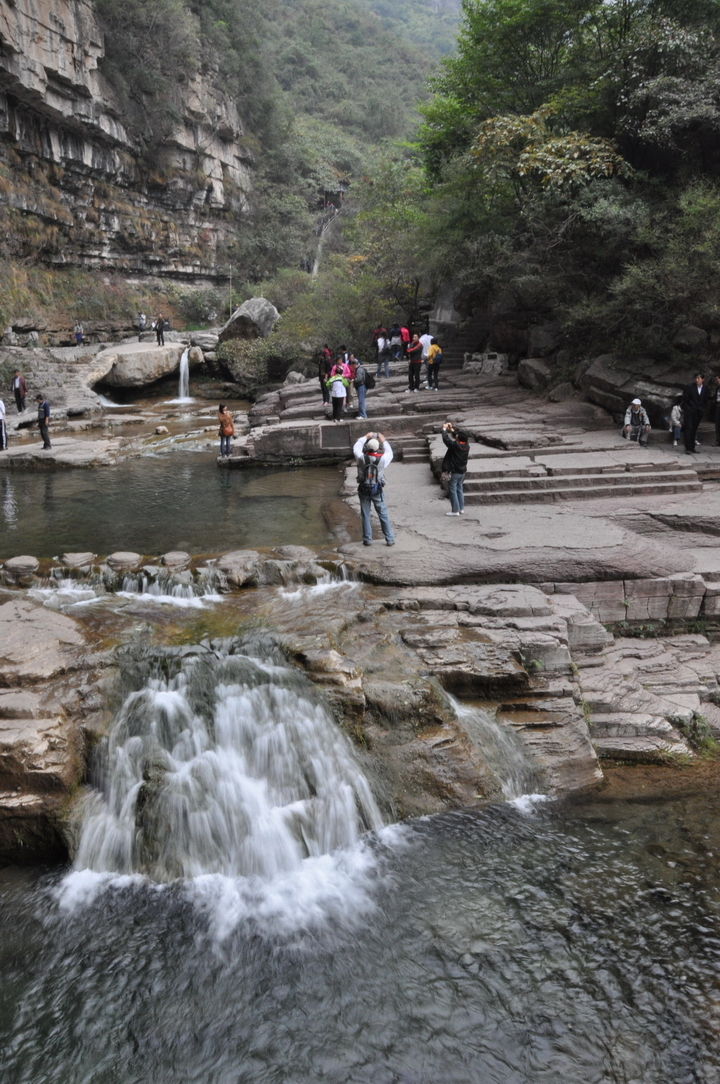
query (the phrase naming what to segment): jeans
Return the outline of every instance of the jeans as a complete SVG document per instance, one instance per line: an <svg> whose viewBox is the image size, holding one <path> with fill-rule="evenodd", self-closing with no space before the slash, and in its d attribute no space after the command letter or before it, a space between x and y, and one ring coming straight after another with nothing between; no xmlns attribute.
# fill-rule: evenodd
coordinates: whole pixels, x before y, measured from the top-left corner
<svg viewBox="0 0 720 1084"><path fill-rule="evenodd" d="M363 384L356 388L358 399L358 409L357 418L367 418L366 409L366 386Z"/></svg>
<svg viewBox="0 0 720 1084"><path fill-rule="evenodd" d="M421 363L417 362L410 362L408 366L408 385L410 391L419 390L420 384L420 377Z"/></svg>
<svg viewBox="0 0 720 1084"><path fill-rule="evenodd" d="M464 473L457 473L453 472L450 476L449 489L449 494L451 502L451 511L456 512L464 510Z"/></svg>
<svg viewBox="0 0 720 1084"><path fill-rule="evenodd" d="M376 376L380 376L383 375L381 371L384 362L384 373L385 377L389 377L390 374L389 369L389 355L385 353L383 354L378 354Z"/></svg>
<svg viewBox="0 0 720 1084"><path fill-rule="evenodd" d="M438 387L438 371L441 363L434 363L428 366L428 383L429 387L437 389Z"/></svg>
<svg viewBox="0 0 720 1084"><path fill-rule="evenodd" d="M384 537L387 542L394 542L394 534L389 519L382 490L378 494L371 496L360 494L360 503L362 523L363 542L372 542L372 528L370 516L372 504L375 507Z"/></svg>
<svg viewBox="0 0 720 1084"><path fill-rule="evenodd" d="M221 457L230 455L230 449L231 435L224 435L220 434L220 453Z"/></svg>

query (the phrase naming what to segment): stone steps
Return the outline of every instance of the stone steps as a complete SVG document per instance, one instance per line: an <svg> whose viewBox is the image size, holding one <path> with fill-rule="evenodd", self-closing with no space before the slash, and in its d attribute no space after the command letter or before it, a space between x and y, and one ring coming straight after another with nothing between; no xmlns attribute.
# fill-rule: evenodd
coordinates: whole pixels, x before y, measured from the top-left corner
<svg viewBox="0 0 720 1084"><path fill-rule="evenodd" d="M630 476L625 472L618 477L623 477L623 484L610 482L597 477L583 476L582 484L559 485L569 479L515 479L520 484L515 488L508 488L506 483L513 480L505 479L498 483L505 488L483 488L482 484L476 485L466 480L465 487L465 504L544 502L579 499L597 499L628 496L638 497L656 495L668 495L703 491L703 487L695 475L695 480L687 480L682 476L674 480L668 480L666 472L652 479L646 475L642 476L642 480L626 481Z"/></svg>
<svg viewBox="0 0 720 1084"><path fill-rule="evenodd" d="M640 473L619 470L612 473L601 474L578 473L557 475L533 474L504 475L495 472L489 477L468 472L464 486L465 492L522 491L528 489L536 490L594 488L598 487L620 487L628 485L679 484L690 486L689 493L703 488L695 473L689 470L644 472Z"/></svg>

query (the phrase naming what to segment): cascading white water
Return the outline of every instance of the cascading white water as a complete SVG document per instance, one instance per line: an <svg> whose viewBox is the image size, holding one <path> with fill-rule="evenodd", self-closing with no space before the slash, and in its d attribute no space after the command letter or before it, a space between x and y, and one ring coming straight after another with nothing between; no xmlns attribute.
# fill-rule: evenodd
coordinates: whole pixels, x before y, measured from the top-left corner
<svg viewBox="0 0 720 1084"><path fill-rule="evenodd" d="M483 758L498 781L504 798L508 801L536 794L539 788L537 773L519 739L509 726L502 726L488 711L463 704L450 695L450 701L458 719L468 733L472 741L482 752Z"/></svg>
<svg viewBox="0 0 720 1084"><path fill-rule="evenodd" d="M178 399L182 402L189 402L193 401L189 394L189 347L186 347L181 356L179 370L179 380Z"/></svg>
<svg viewBox="0 0 720 1084"><path fill-rule="evenodd" d="M74 868L122 874L141 872L160 882L209 874L268 878L298 869L305 860L355 845L364 831L381 827L383 822L366 780L353 758L351 747L323 706L316 702L304 679L294 669L240 655L218 655L208 651L180 660L162 658L143 688L128 695L117 715L101 756L98 789L86 812ZM173 661L178 672L164 677L162 669Z"/></svg>

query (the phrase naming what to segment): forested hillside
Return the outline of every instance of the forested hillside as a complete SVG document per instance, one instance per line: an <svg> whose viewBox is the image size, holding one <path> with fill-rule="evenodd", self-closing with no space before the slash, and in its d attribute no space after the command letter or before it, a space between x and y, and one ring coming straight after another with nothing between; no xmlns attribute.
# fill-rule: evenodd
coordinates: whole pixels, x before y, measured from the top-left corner
<svg viewBox="0 0 720 1084"><path fill-rule="evenodd" d="M298 266L305 257L320 194L368 171L394 140L409 137L416 123L418 102L427 94L426 80L435 62L454 45L459 0L299 0L95 0L107 33L103 70L120 93L137 137L147 142L149 154L173 128L174 84L197 69L208 70L235 99L246 128L244 140L255 158L249 218L238 230L237 245L231 257L239 277L258 280L284 266Z"/></svg>
<svg viewBox="0 0 720 1084"><path fill-rule="evenodd" d="M349 334L374 317L421 319L443 283L452 283L462 309L488 312L487 346L521 357L529 351L533 326L549 326L552 353L565 365L607 351L686 362L688 348L707 362L717 360L720 330L720 4L706 0L465 0L457 50L435 71L413 153L385 157L353 192L359 211L346 231L351 254L337 257L311 291L297 283L282 333L295 340L317 328L317 337ZM279 303L288 301L287 276L274 289Z"/></svg>

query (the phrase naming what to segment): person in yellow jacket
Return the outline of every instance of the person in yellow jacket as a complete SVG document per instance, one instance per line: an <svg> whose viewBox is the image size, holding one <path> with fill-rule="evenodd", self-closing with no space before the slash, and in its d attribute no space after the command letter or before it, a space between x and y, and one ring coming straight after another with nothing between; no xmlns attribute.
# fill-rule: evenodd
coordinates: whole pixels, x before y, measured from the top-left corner
<svg viewBox="0 0 720 1084"><path fill-rule="evenodd" d="M442 349L436 338L432 338L428 353L428 390L438 390L438 376L439 370L443 357Z"/></svg>

